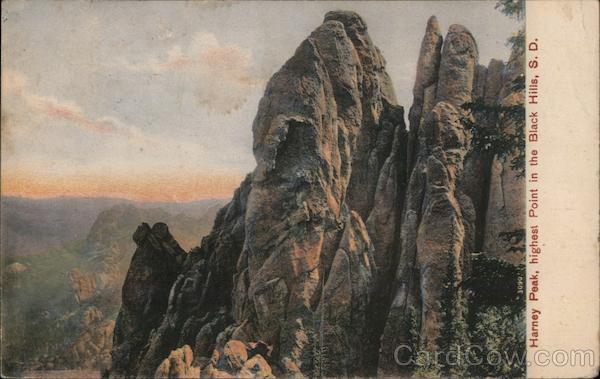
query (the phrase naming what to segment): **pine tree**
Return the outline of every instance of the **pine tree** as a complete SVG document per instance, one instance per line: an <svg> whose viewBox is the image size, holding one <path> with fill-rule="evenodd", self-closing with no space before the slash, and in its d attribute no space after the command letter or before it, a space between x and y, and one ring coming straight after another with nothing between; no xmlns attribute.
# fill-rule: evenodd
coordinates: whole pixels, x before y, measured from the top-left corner
<svg viewBox="0 0 600 379"><path fill-rule="evenodd" d="M507 16L518 20L522 20L525 13L525 0L498 0L494 8L497 9L502 13Z"/></svg>
<svg viewBox="0 0 600 379"><path fill-rule="evenodd" d="M419 323L417 317L416 310L411 305L408 310L407 323L407 331L408 343L411 348L411 350L413 361L416 358L419 347Z"/></svg>
<svg viewBox="0 0 600 379"><path fill-rule="evenodd" d="M472 331L472 341L482 348L475 359L481 361L481 365L471 367L471 375L478 376L522 377L525 373L525 362L526 346L524 342L525 338L524 312L515 312L508 306L490 306L476 315L477 322ZM499 353L501 359L497 362L490 362L487 358L491 352Z"/></svg>
<svg viewBox="0 0 600 379"><path fill-rule="evenodd" d="M420 347L419 344L419 324L416 311L413 306L409 306L402 321L405 335L406 337L406 344L409 348L409 350L402 349L401 354L403 355L398 357L402 362L411 362L410 369L414 370L417 356Z"/></svg>
<svg viewBox="0 0 600 379"><path fill-rule="evenodd" d="M525 173L525 107L523 103L507 106L485 104L482 98L465 103L461 106L466 112L461 118L462 124L471 132L472 138L471 143L474 151L491 153L503 161L510 157L511 169L517 172L517 177L522 178ZM524 0L501 0L496 3L495 8L500 10L504 15L517 20L523 20L525 9ZM516 57L525 54L525 28L521 28L509 38L506 43L511 48L512 56ZM511 92L517 92L525 90L525 75L518 75L511 84ZM493 120L497 124L490 127L486 127L475 121L482 119Z"/></svg>
<svg viewBox="0 0 600 379"><path fill-rule="evenodd" d="M306 353L308 354L307 361L312 362L311 378L320 378L327 377L328 361L328 349L325 345L323 335L322 333L317 333L313 328L308 328L306 332L311 349ZM319 325L320 330L323 325Z"/></svg>
<svg viewBox="0 0 600 379"><path fill-rule="evenodd" d="M461 118L461 122L466 129L470 130L472 137L471 144L474 151L481 152L488 152L503 160L511 157L511 169L518 172L518 177L523 177L525 172L525 108L523 104L507 106L495 105L486 105L482 99L475 99L474 101L463 104L462 107L467 113ZM524 87L524 77L521 75L516 78L512 84L513 91L517 91ZM490 120L495 120L496 124L494 127L484 127L474 120L479 119L483 119L484 117ZM512 125L514 130L508 133L501 125L501 120L509 120L508 124ZM483 117L476 117L480 115Z"/></svg>
<svg viewBox="0 0 600 379"><path fill-rule="evenodd" d="M466 308L466 303L462 293L457 273L458 273L454 254L451 251L448 255L448 266L445 279L443 285L441 306L442 312L440 335L437 342L442 357L441 370L442 374L449 376L463 376L467 373L468 365L464 356L464 350L468 345L468 339L467 326L465 318Z"/></svg>

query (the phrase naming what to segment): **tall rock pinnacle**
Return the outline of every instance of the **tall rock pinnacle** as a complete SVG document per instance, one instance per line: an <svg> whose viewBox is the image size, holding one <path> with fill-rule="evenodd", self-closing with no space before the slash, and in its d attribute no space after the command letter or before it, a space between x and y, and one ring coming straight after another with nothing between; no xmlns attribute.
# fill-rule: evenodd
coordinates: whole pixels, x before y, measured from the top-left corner
<svg viewBox="0 0 600 379"><path fill-rule="evenodd" d="M439 73L438 72L437 102L444 101L454 105L459 106L471 100L473 85L478 57L478 50L474 39L470 32L463 26L454 24L450 27L443 44Z"/></svg>
<svg viewBox="0 0 600 379"><path fill-rule="evenodd" d="M367 336L349 330L365 331L369 303L377 271L372 243L364 223L373 205L379 173L391 151L395 128L404 129L401 108L397 106L383 59L366 32L364 21L356 14L348 12L329 12L323 23L300 45L295 54L269 82L253 126L257 163L246 215L246 238L241 258L239 283L233 302L240 313L237 321L251 340L260 339L269 344L279 344L281 364L291 373L309 370L312 347L308 340L319 335L318 328L342 330L341 344L336 344L337 367L330 367L337 372L357 372L362 365L358 342ZM335 307L335 318L330 306L322 302L333 295L333 288L343 292L335 296L347 296L346 306ZM332 287L332 282L346 281L350 273L362 273L355 279ZM360 236L363 249L351 242Z"/></svg>
<svg viewBox="0 0 600 379"><path fill-rule="evenodd" d="M415 82L413 89L413 103L410 109L409 116L409 127L410 125L408 148L408 174L412 171L416 157L417 149L417 134L423 115L428 113L433 107L437 93L437 84L438 74L441 57L441 49L443 40L436 16L431 16L427 23L426 31L421 44L420 52L417 64L417 70Z"/></svg>

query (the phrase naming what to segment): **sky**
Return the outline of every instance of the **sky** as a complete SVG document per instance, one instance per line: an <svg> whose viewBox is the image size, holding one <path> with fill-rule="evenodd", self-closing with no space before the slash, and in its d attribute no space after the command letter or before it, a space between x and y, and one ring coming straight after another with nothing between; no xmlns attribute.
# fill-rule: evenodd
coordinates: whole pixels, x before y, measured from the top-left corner
<svg viewBox="0 0 600 379"><path fill-rule="evenodd" d="M521 26L494 9L495 1L277 2L101 2L79 1L26 2L2 1L2 52L1 187L2 195L40 198L62 196L117 197L143 201L191 201L203 198L229 198L244 176L254 168L251 126L267 81L293 54L298 45L321 23L327 11L340 9L357 11L367 23L370 36L383 53L400 104L408 109L412 101L412 91L419 49L428 17L436 15L444 32L454 23L464 24L472 33L478 43L480 63L487 64L491 58L507 59L510 52L504 41Z"/></svg>

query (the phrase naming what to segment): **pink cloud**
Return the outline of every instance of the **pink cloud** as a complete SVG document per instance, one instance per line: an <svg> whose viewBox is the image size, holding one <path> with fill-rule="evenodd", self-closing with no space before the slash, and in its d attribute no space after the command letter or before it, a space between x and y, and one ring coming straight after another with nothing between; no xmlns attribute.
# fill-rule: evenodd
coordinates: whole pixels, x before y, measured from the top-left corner
<svg viewBox="0 0 600 379"><path fill-rule="evenodd" d="M114 133L118 132L117 128L109 122L104 120L93 120L84 116L82 112L78 109L68 105L55 104L51 102L47 101L42 104L41 111L50 118L68 121L95 132L102 133Z"/></svg>
<svg viewBox="0 0 600 379"><path fill-rule="evenodd" d="M115 118L111 117L91 117L84 112L77 104L70 102L62 101L50 96L41 96L31 92L27 85L27 79L23 74L18 71L12 70L6 70L2 72L2 95L3 99L9 99L2 106L4 111L8 111L13 114L27 115L30 121L32 116L40 116L48 119L67 122L72 125L97 133L106 134L118 134L127 136L132 138L143 139L140 131L136 128L126 124Z"/></svg>
<svg viewBox="0 0 600 379"><path fill-rule="evenodd" d="M188 57L183 56L179 56L171 59L168 61L164 63L159 64L158 67L161 69L177 69L192 65L196 63L196 61Z"/></svg>

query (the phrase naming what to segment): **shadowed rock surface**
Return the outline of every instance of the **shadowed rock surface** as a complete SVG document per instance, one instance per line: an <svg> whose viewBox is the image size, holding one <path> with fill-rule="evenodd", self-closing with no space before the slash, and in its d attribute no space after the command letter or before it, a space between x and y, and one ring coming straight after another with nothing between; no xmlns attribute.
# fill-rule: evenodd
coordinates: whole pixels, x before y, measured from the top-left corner
<svg viewBox="0 0 600 379"><path fill-rule="evenodd" d="M159 324L166 309L170 290L180 270L185 257L185 253L171 235L166 224L158 223L151 228L145 223L138 227L133 236L134 241L138 247L134 255L123 286L122 297L122 305L116 323L114 334L114 347L112 353L113 368L116 375L122 375L126 376L135 374L139 362L138 357L142 354L149 336L153 329Z"/></svg>
<svg viewBox="0 0 600 379"><path fill-rule="evenodd" d="M212 232L175 267L179 276L169 271L170 296L163 290L134 292L141 303L160 295L161 310L138 327L133 340L123 333L115 334L112 373L146 376L179 377L198 372L204 377L329 376L372 376L378 374L403 374L394 362L394 349L409 338L405 327L408 309L417 309L420 341L434 350L440 333L442 292L451 259L457 269L457 282L470 273L469 254L489 245L490 255L506 258L496 247L499 233L518 224L518 207L506 212L515 217L508 226L499 221L496 197L506 193L516 199L524 184L512 176L500 185L492 167L497 158L474 152L470 145L471 135L461 122L463 104L479 97L493 105L514 94L501 92L515 74L504 70L503 62L493 61L488 68L479 65L477 45L471 33L463 26L452 24L444 41L435 16L428 21L422 45L409 120L411 131L406 131L403 108L397 104L384 59L369 37L365 22L355 12L327 12L324 21L297 49L295 53L269 81L252 127L256 168L243 182L230 203L219 212ZM146 286L148 279L132 274L125 288ZM141 312L125 301L120 318ZM136 273L145 266L134 259L130 272ZM475 121L496 128L497 120L482 119ZM135 339L136 353L121 354ZM519 255L508 259L518 263Z"/></svg>

